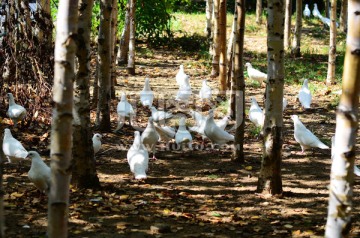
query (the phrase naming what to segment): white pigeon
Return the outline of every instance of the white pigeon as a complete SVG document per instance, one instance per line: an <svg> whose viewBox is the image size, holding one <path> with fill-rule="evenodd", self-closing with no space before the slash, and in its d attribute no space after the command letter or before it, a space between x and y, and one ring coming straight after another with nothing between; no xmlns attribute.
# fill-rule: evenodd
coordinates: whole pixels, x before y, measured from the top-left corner
<svg viewBox="0 0 360 238"><path fill-rule="evenodd" d="M200 113L196 111L192 110L190 110L190 114L195 121L195 126L201 126L204 121L206 120L206 116L204 116Z"/></svg>
<svg viewBox="0 0 360 238"><path fill-rule="evenodd" d="M41 192L48 193L50 189L51 179L51 170L49 166L43 161L37 151L29 151L28 156L31 160L31 167L29 171L28 172L28 177L31 182L35 185L37 189L41 191Z"/></svg>
<svg viewBox="0 0 360 238"><path fill-rule="evenodd" d="M121 99L117 106L118 124L117 128L114 130L116 131L120 130L123 126L126 118L129 118L129 122L131 126L131 123L135 114L134 110L131 104L127 101L126 94L123 92L122 91Z"/></svg>
<svg viewBox="0 0 360 238"><path fill-rule="evenodd" d="M191 150L192 147L192 137L190 133L186 128L185 121L185 117L181 117L179 120L179 124L178 129L175 135L175 140L176 144L182 148L186 143Z"/></svg>
<svg viewBox="0 0 360 238"><path fill-rule="evenodd" d="M314 7L312 13L314 17L320 17L321 15L321 13L319 11L316 3L314 3Z"/></svg>
<svg viewBox="0 0 360 238"><path fill-rule="evenodd" d="M319 17L322 22L322 23L326 25L330 28L330 26L331 20L329 18L325 17L323 17L320 13ZM339 23L338 22L335 22L336 24L337 29L339 27Z"/></svg>
<svg viewBox="0 0 360 238"><path fill-rule="evenodd" d="M146 173L148 169L149 157L148 152L142 143L141 140L140 132L135 130L134 135L134 141L127 153L127 160L130 167L131 172L134 174L135 179L146 179L147 177Z"/></svg>
<svg viewBox="0 0 360 238"><path fill-rule="evenodd" d="M143 106L148 106L148 107L152 106L153 101L154 97L154 93L151 89L149 83L149 79L147 78L146 77L145 82L143 89L140 93L140 100Z"/></svg>
<svg viewBox="0 0 360 238"><path fill-rule="evenodd" d="M254 80L260 83L261 84L263 84L264 80L266 83L267 79L267 74L264 73L252 67L251 63L248 62L244 65L247 67L247 71L248 75L251 80Z"/></svg>
<svg viewBox="0 0 360 238"><path fill-rule="evenodd" d="M262 128L264 124L265 115L264 115L263 111L259 106L255 98L256 97L251 97L251 106L249 112L249 117L250 121L254 123L256 127L258 127Z"/></svg>
<svg viewBox="0 0 360 238"><path fill-rule="evenodd" d="M223 130L225 130L225 129L228 124L230 117L226 115L227 116L224 116L221 120L215 121L216 125Z"/></svg>
<svg viewBox="0 0 360 238"><path fill-rule="evenodd" d="M186 76L184 80L183 84L181 84L177 93L175 100L180 101L184 101L182 102L188 103L188 101L190 97L192 94L191 86L189 80L190 77L188 76Z"/></svg>
<svg viewBox="0 0 360 238"><path fill-rule="evenodd" d="M332 136L331 141L332 142L331 149L331 159L333 160L335 153L335 136ZM360 176L360 170L354 163L354 173L356 176Z"/></svg>
<svg viewBox="0 0 360 238"><path fill-rule="evenodd" d="M18 104L15 103L12 93L8 93L9 105L7 112L7 116L11 119L14 124L14 126L17 126L18 122L22 121L26 116L26 109L22 106Z"/></svg>
<svg viewBox="0 0 360 238"><path fill-rule="evenodd" d="M209 113L205 122L205 126L204 131L205 135L210 139L213 144L216 144L221 145L226 143L230 141L234 141L234 136L225 131L217 126L214 120L214 114L212 109L208 111L210 112Z"/></svg>
<svg viewBox="0 0 360 238"><path fill-rule="evenodd" d="M27 151L19 141L12 136L10 129L5 128L7 129L4 130L4 135L2 147L4 153L10 163L12 163L21 161L27 157L28 153Z"/></svg>
<svg viewBox="0 0 360 238"><path fill-rule="evenodd" d="M206 100L210 100L212 95L212 89L207 85L207 81L205 78L202 82L202 86L199 92L199 96L203 101Z"/></svg>
<svg viewBox="0 0 360 238"><path fill-rule="evenodd" d="M97 133L93 135L92 140L93 145L94 153L95 154L100 150L102 145L101 141L102 137L100 134Z"/></svg>
<svg viewBox="0 0 360 238"><path fill-rule="evenodd" d="M355 164L354 166L354 173L356 176L360 176L360 170Z"/></svg>
<svg viewBox="0 0 360 238"><path fill-rule="evenodd" d="M305 7L303 13L304 17L305 17L309 18L311 14L311 12L308 6L308 4L305 4Z"/></svg>
<svg viewBox="0 0 360 238"><path fill-rule="evenodd" d="M283 110L284 112L286 108L288 104L288 102L287 100L284 96L283 98Z"/></svg>
<svg viewBox="0 0 360 238"><path fill-rule="evenodd" d="M317 147L323 149L329 149L329 147L323 143L309 130L302 123L297 115L292 115L291 118L293 120L294 124L294 135L295 139L300 145L302 149L302 154L307 149L311 147Z"/></svg>
<svg viewBox="0 0 360 238"><path fill-rule="evenodd" d="M305 79L303 83L302 87L299 92L298 97L299 100L301 104L304 109L309 109L311 104L312 98L312 96L308 86L308 79Z"/></svg>
<svg viewBox="0 0 360 238"><path fill-rule="evenodd" d="M169 112L162 111L158 111L154 106L151 106L150 108L152 115L153 120L156 122L162 121L173 117L173 114Z"/></svg>
<svg viewBox="0 0 360 238"><path fill-rule="evenodd" d="M179 86L182 86L180 85L184 84L185 80L187 77L187 75L185 74L183 65L180 65L179 70L176 75L176 81Z"/></svg>
<svg viewBox="0 0 360 238"><path fill-rule="evenodd" d="M175 129L169 126L161 126L157 124L154 124L155 128L155 129L159 135L159 141L165 141L166 143L173 139L174 138L176 133Z"/></svg>
<svg viewBox="0 0 360 238"><path fill-rule="evenodd" d="M154 125L153 118L151 117L148 118L148 123L146 128L141 135L141 138L142 142L148 151L152 151L153 155L152 159L156 159L155 153L156 151L156 144L159 140L159 136L156 130Z"/></svg>

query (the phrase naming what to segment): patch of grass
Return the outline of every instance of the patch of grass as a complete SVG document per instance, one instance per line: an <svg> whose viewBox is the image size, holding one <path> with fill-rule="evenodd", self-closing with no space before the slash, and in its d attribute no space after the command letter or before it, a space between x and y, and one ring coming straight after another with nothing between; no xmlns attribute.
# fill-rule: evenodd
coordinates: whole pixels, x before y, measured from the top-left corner
<svg viewBox="0 0 360 238"><path fill-rule="evenodd" d="M221 101L217 107L218 112L219 111L224 115L228 114L227 113L227 111L229 107L229 100L224 100L226 101Z"/></svg>
<svg viewBox="0 0 360 238"><path fill-rule="evenodd" d="M259 135L260 135L260 134L262 130L260 127L257 127L253 124L252 123L249 129L249 132L251 136L256 137Z"/></svg>

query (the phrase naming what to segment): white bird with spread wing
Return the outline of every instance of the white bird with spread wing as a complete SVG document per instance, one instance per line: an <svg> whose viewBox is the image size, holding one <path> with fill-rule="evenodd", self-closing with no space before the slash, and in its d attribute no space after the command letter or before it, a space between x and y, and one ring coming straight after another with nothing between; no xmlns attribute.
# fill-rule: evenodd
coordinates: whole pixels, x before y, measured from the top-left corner
<svg viewBox="0 0 360 238"><path fill-rule="evenodd" d="M94 134L92 138L94 153L95 154L100 150L102 145L101 141L102 137L100 134L96 133L97 134Z"/></svg>
<svg viewBox="0 0 360 238"><path fill-rule="evenodd" d="M329 147L323 143L309 130L302 123L297 115L292 115L291 118L293 120L294 124L294 135L295 139L300 145L302 149L302 155L306 149L313 147L317 147L323 149L329 149Z"/></svg>
<svg viewBox="0 0 360 238"><path fill-rule="evenodd" d="M234 141L234 136L230 134L224 130L217 126L214 120L214 113L212 109L211 110L210 108L209 113L205 122L205 126L204 131L205 135L210 139L213 144L216 144L221 145L226 143L230 141Z"/></svg>
<svg viewBox="0 0 360 238"><path fill-rule="evenodd" d="M6 115L11 119L14 124L15 128L17 126L18 122L22 121L26 116L26 109L22 106L18 104L16 104L13 96L12 93L8 93L9 105Z"/></svg>
<svg viewBox="0 0 360 238"><path fill-rule="evenodd" d="M158 110L153 106L150 107L150 108L152 115L151 115L154 121L156 122L163 121L167 119L169 119L173 117L173 114L172 113L159 110Z"/></svg>
<svg viewBox="0 0 360 238"><path fill-rule="evenodd" d="M142 142L148 151L152 151L153 157L152 157L155 161L156 159L155 153L156 151L156 144L159 140L159 136L156 130L154 125L153 118L151 117L148 118L148 123L146 128L141 135L141 138Z"/></svg>
<svg viewBox="0 0 360 238"><path fill-rule="evenodd" d="M140 93L140 100L143 106L148 106L148 107L152 106L153 101L154 97L154 92L151 90L149 82L149 78L147 78L146 77L145 82L143 89Z"/></svg>
<svg viewBox="0 0 360 238"><path fill-rule="evenodd" d="M304 109L309 109L311 104L312 98L312 96L308 86L308 79L305 79L303 83L302 87L299 92L298 95L298 97L299 101Z"/></svg>
<svg viewBox="0 0 360 238"><path fill-rule="evenodd" d="M41 192L48 193L50 189L51 179L51 170L49 166L43 161L37 151L29 151L28 156L31 160L31 167L29 171L28 172L28 177L31 182L35 185L37 189L41 191Z"/></svg>
<svg viewBox="0 0 360 238"><path fill-rule="evenodd" d="M129 118L129 123L131 126L131 123L135 114L134 110L132 106L127 100L126 94L123 92L122 91L121 99L117 106L118 124L117 129L116 127L115 132L120 130L123 126L126 118Z"/></svg>
<svg viewBox="0 0 360 238"><path fill-rule="evenodd" d="M182 148L186 143L191 150L192 147L192 137L190 133L186 128L185 121L185 117L181 117L179 120L179 126L177 131L175 135L175 143Z"/></svg>
<svg viewBox="0 0 360 238"><path fill-rule="evenodd" d="M12 136L10 129L5 128L4 133L2 148L5 155L10 163L20 162L28 156L28 152L19 141Z"/></svg>
<svg viewBox="0 0 360 238"><path fill-rule="evenodd" d="M157 124L154 124L156 130L160 137L159 140L166 142L166 143L173 139L174 139L176 133L175 129L169 126L161 126Z"/></svg>
<svg viewBox="0 0 360 238"><path fill-rule="evenodd" d="M255 98L256 97L251 97L251 106L249 112L249 117L250 121L254 123L256 127L258 127L262 128L264 124L265 115L264 115L263 111L258 104Z"/></svg>
<svg viewBox="0 0 360 238"><path fill-rule="evenodd" d="M148 169L149 157L148 152L142 143L141 140L140 132L135 130L134 135L134 140L133 144L130 148L127 153L127 160L130 167L131 172L134 174L135 179L146 179L147 177L146 173Z"/></svg>
<svg viewBox="0 0 360 238"><path fill-rule="evenodd" d="M262 85L264 84L264 80L266 83L267 79L267 74L264 73L252 67L251 63L247 62L245 65L247 68L247 72L250 79L259 82L261 86Z"/></svg>

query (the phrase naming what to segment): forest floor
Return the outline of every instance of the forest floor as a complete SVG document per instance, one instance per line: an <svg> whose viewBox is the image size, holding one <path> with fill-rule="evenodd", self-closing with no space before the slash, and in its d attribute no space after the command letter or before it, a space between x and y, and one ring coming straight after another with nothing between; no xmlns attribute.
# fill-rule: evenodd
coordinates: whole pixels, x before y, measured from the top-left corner
<svg viewBox="0 0 360 238"><path fill-rule="evenodd" d="M330 150L312 149L303 154L299 145L293 138L293 124L290 118L291 114L298 114L303 123L329 146L331 137L335 131L335 113L338 96L335 92L340 89L339 85L328 87L321 81L310 78L310 83L313 93L313 110L303 111L296 99L302 80L308 76L304 75L296 81L285 85L285 96L289 103L284 113L284 136L282 169L283 195L278 197L271 197L256 193L256 187L261 164L262 140L257 134L257 130L246 117L244 156L245 162L241 164L231 160L231 147L224 147L219 151L211 151L209 143L201 149L201 137L193 133L195 149L182 152L171 146L167 147L162 142L157 145L157 160L151 161L147 180L143 182L135 181L127 163L126 154L132 143L134 129L126 124L119 134L111 133L103 133L103 147L96 156L97 171L102 188L98 190L79 190L71 187L69 215L69 237L323 237L327 213L329 176L331 163ZM137 110L137 124L145 128L150 111L138 104L138 93L142 88L145 77L149 77L151 86L156 95L155 106L165 107L176 116L168 123L175 126L180 115L188 116L187 122L189 126L193 123L187 109L180 108L173 100L177 90L175 77L179 64L184 64L186 73L190 75L193 94L197 94L203 79L207 78L211 87L215 88L217 84L216 79L211 79L209 67L194 53L184 53L179 50L161 50L149 49L140 45L137 60L136 76L128 76L124 67L119 67L118 74L117 97L121 91L127 91L128 99ZM19 169L16 165L5 163L4 178L5 202L7 237L45 237L47 222L47 197L39 193L26 177L30 166L30 161L25 161ZM48 134L34 132L26 134L20 130L14 130L14 136L22 141L26 148L39 150L48 163L49 150L43 141L49 142ZM360 237L360 178L355 178L353 202L353 220L351 237ZM266 39L262 36L245 37L245 60L260 59L256 52L266 49ZM246 112L250 108L250 96L255 96L262 108L265 88L247 79L246 96ZM214 102L216 119L225 115L226 103ZM116 100L112 101L111 113L112 128L116 128ZM209 107L201 107L195 95L190 107L203 111L205 115ZM312 59L319 60L325 57L314 55ZM261 58L262 66L266 65L266 58ZM326 78L326 71L318 73ZM93 109L92 120L96 117ZM303 59L294 59L300 63Z"/></svg>

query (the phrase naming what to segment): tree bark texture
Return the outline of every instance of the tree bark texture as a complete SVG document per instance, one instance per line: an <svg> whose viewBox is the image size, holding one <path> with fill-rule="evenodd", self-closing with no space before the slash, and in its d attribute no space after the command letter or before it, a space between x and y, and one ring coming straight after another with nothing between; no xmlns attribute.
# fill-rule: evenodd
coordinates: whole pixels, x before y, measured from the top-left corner
<svg viewBox="0 0 360 238"><path fill-rule="evenodd" d="M49 237L67 237L68 229L67 225L68 221L69 187L71 171L72 141L73 100L73 82L75 78L74 69L74 61L76 49L77 28L78 18L78 8L73 6L78 6L78 0L61 0L59 4L57 19L57 29L55 45L55 67L53 93L54 108L53 112L51 134L51 169L52 173L48 209L48 228L47 233Z"/></svg>
<svg viewBox="0 0 360 238"><path fill-rule="evenodd" d="M300 49L301 41L302 23L302 11L303 13L302 6L302 0L296 0L296 20L294 36L293 40L292 51L292 55L294 55L296 57L300 57L301 55Z"/></svg>
<svg viewBox="0 0 360 238"><path fill-rule="evenodd" d="M220 51L219 70L219 78L220 92L225 95L227 88L227 73L226 48L226 0L220 0L219 13L219 33L220 31L219 38Z"/></svg>
<svg viewBox="0 0 360 238"><path fill-rule="evenodd" d="M111 18L111 67L111 98L114 99L116 98L115 93L115 85L117 84L116 65L117 41L117 33L118 23L117 19L118 11L117 0L112 0L112 6L113 6Z"/></svg>
<svg viewBox="0 0 360 238"><path fill-rule="evenodd" d="M331 19L330 26L330 33L329 50L328 63L328 67L326 83L327 85L331 85L335 83L335 70L336 64L335 66L336 60L336 37L337 33L336 22L336 5L337 1L335 0L331 0L331 16L330 21Z"/></svg>
<svg viewBox="0 0 360 238"><path fill-rule="evenodd" d="M325 17L330 18L330 11L329 10L330 8L329 3L330 5L330 0L326 0L324 1L325 3Z"/></svg>
<svg viewBox="0 0 360 238"><path fill-rule="evenodd" d="M234 19L232 25L232 29L230 34L230 38L227 45L227 52L226 59L228 72L227 73L227 83L226 81L227 88L231 89L231 82L233 75L232 76L233 70L233 54L236 30L235 28L236 20L236 11L234 14ZM229 105L231 111L231 102Z"/></svg>
<svg viewBox="0 0 360 238"><path fill-rule="evenodd" d="M129 0L127 2L125 12L126 10L124 27L122 32L120 41L119 46L117 62L119 66L120 65L128 63L128 53L129 49L130 29L130 9Z"/></svg>
<svg viewBox="0 0 360 238"><path fill-rule="evenodd" d="M333 150L329 191L330 189L328 212L327 221L325 231L325 237L329 238L348 237L351 227L351 218L354 176L354 164L356 149L356 140L358 128L358 110L359 104L360 82L360 29L358 26L360 19L360 0L349 0L348 24L349 24L343 74L342 89L342 93L337 111L336 121L335 144Z"/></svg>
<svg viewBox="0 0 360 238"><path fill-rule="evenodd" d="M211 37L212 25L212 16L213 4L213 0L206 0L206 26L205 31L207 38L209 38Z"/></svg>
<svg viewBox="0 0 360 238"><path fill-rule="evenodd" d="M345 34L347 31L347 26L348 10L348 0L343 0L341 5L340 20L340 31L344 32Z"/></svg>
<svg viewBox="0 0 360 238"><path fill-rule="evenodd" d="M135 18L136 0L129 0L130 4L130 11L129 18L130 26L129 30L130 30L129 46L128 61L127 72L131 75L135 75L135 37L136 29Z"/></svg>
<svg viewBox="0 0 360 238"><path fill-rule="evenodd" d="M262 4L262 0L256 0L256 23L258 24L262 24L262 13L263 9Z"/></svg>
<svg viewBox="0 0 360 238"><path fill-rule="evenodd" d="M274 195L278 194L282 194L282 183L281 172L282 150L283 139L282 130L283 124L282 105L284 81L284 44L283 40L284 32L284 10L285 0L268 0L268 30L267 45L268 49L267 58L268 67L267 70L268 76L265 95L266 100L265 105L265 117L263 130L264 136L264 148L261 167L257 187L257 191Z"/></svg>
<svg viewBox="0 0 360 238"><path fill-rule="evenodd" d="M219 74L219 68L220 48L221 47L220 42L220 29L219 10L220 0L214 0L213 2L214 6L213 4L214 10L213 8L214 13L213 22L213 43L212 41L213 46L213 50L212 69L211 76L213 77L217 77Z"/></svg>
<svg viewBox="0 0 360 238"><path fill-rule="evenodd" d="M290 43L291 43L290 39L291 35L291 24L292 6L292 0L286 0L285 9L285 18L284 35L284 46L285 50L288 50L290 47Z"/></svg>

